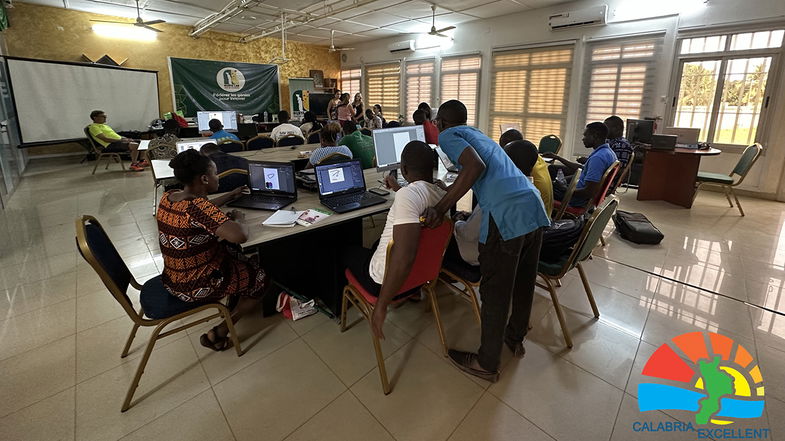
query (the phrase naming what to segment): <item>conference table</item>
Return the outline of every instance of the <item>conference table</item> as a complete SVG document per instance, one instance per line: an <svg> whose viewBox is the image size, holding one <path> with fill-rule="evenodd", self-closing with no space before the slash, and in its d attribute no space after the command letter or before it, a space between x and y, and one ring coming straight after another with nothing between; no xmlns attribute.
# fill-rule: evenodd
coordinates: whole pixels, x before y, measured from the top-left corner
<svg viewBox="0 0 785 441"><path fill-rule="evenodd" d="M703 149L678 148L668 150L647 148L643 164L643 170L637 194L637 200L643 201L652 200L661 200L690 209L694 200L696 179L702 157L719 155L721 151L715 148Z"/></svg>

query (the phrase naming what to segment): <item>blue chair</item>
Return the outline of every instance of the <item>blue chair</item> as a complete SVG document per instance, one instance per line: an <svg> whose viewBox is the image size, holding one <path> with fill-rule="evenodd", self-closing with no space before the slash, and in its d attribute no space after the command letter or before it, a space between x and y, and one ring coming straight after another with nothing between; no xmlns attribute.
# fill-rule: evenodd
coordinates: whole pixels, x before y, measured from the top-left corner
<svg viewBox="0 0 785 441"><path fill-rule="evenodd" d="M218 144L219 149L226 153L242 152L245 148L242 142L238 141L231 140L227 140L222 142Z"/></svg>
<svg viewBox="0 0 785 441"><path fill-rule="evenodd" d="M302 137L295 135L290 135L280 139L276 143L277 147L302 145L306 142Z"/></svg>
<svg viewBox="0 0 785 441"><path fill-rule="evenodd" d="M741 216L746 216L733 189L733 188L741 184L749 171L760 156L763 148L758 142L745 148L737 164L728 176L720 173L702 172L698 172L696 179L696 187L693 199L694 200L703 185L717 185L723 188L727 199L731 208L733 207L730 196L734 197L736 204ZM734 174L739 176L738 180L734 180Z"/></svg>
<svg viewBox="0 0 785 441"><path fill-rule="evenodd" d="M259 150L267 148L271 148L275 146L274 140L267 135L257 135L257 136L248 140L246 146L248 151L255 150Z"/></svg>
<svg viewBox="0 0 785 441"><path fill-rule="evenodd" d="M239 357L243 354L229 310L223 304L215 302L185 302L170 294L163 284L159 275L140 285L135 279L98 221L93 216L85 215L75 221L77 248L84 259L97 273L110 293L121 306L134 323L120 358L126 358L139 326L155 327L152 333L121 408L121 413L131 408L131 401L155 344L158 340L216 318L226 319L229 330L229 335ZM141 307L137 312L127 293L129 285L139 290ZM214 314L189 321L184 320L198 313L210 309L217 310ZM182 320L183 322L173 329L163 331L167 326Z"/></svg>

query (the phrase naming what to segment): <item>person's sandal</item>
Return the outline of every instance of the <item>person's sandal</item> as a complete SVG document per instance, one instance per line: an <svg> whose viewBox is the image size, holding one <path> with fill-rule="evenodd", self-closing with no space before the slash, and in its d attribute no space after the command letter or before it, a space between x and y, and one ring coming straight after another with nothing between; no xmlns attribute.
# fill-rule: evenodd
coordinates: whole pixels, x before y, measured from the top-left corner
<svg viewBox="0 0 785 441"><path fill-rule="evenodd" d="M224 337L219 337L217 330L219 326L214 326L210 331L212 331L214 336L214 340L209 339L209 332L205 333L200 336L200 344L205 347L217 352L223 351L231 347L231 341L228 335Z"/></svg>

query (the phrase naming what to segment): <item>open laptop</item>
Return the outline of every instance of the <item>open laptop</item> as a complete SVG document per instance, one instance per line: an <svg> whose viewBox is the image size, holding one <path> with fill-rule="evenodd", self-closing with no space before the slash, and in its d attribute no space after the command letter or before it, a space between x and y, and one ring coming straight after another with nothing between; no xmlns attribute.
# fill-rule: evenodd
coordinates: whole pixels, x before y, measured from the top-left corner
<svg viewBox="0 0 785 441"><path fill-rule="evenodd" d="M210 138L202 138L204 139L192 140L181 140L176 143L177 153L180 153L186 150L190 149L194 149L198 151L204 144L211 143L215 143L215 140Z"/></svg>
<svg viewBox="0 0 785 441"><path fill-rule="evenodd" d="M325 206L337 213L343 213L374 205L386 203L386 199L367 192L361 162L356 160L314 166L320 202Z"/></svg>
<svg viewBox="0 0 785 441"><path fill-rule="evenodd" d="M275 162L249 161L249 187L252 194L244 195L227 205L236 207L274 211L291 204L297 200L294 165L290 162Z"/></svg>

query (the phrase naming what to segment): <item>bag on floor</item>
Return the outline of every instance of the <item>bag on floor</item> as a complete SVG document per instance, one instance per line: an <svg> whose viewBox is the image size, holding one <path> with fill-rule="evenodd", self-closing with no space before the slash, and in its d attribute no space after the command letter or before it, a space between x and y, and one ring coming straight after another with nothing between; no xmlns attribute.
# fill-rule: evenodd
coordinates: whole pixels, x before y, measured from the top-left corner
<svg viewBox="0 0 785 441"><path fill-rule="evenodd" d="M286 293L287 292L281 292L278 298L276 308L277 311L282 313L285 318L295 321L314 314L317 312L315 305L315 301L311 300L307 302L302 302Z"/></svg>
<svg viewBox="0 0 785 441"><path fill-rule="evenodd" d="M576 219L562 219L553 221L551 226L544 229L540 256L540 260L547 262L557 262L564 254L568 254L570 249L579 240L584 224L583 216Z"/></svg>
<svg viewBox="0 0 785 441"><path fill-rule="evenodd" d="M664 236L642 213L634 213L618 210L613 216L613 220L617 230L621 237L634 243L639 244L658 244L663 240Z"/></svg>

